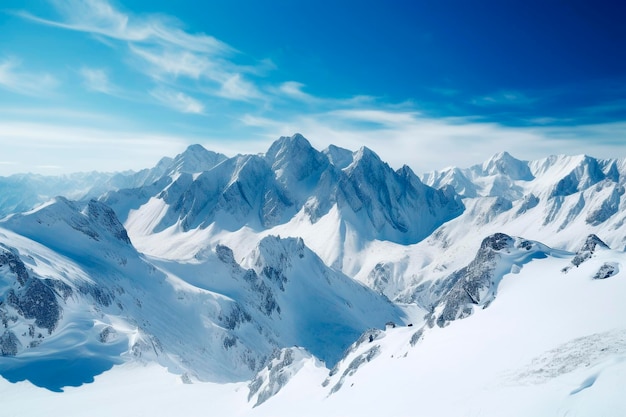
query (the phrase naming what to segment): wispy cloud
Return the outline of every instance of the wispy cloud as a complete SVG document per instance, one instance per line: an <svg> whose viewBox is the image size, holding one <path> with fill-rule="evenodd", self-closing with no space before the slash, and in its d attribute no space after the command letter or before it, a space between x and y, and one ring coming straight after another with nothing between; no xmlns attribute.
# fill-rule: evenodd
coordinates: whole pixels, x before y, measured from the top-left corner
<svg viewBox="0 0 626 417"><path fill-rule="evenodd" d="M184 113L203 114L204 110L204 105L198 100L182 92L164 88L160 88L151 91L150 94L161 103L178 111Z"/></svg>
<svg viewBox="0 0 626 417"><path fill-rule="evenodd" d="M91 171L95 169L102 171L118 171L130 169L140 169L152 166L164 155L175 155L184 149L189 140L173 135L167 135L124 129L113 129L110 122L103 126L82 126L73 121L62 123L55 122L41 123L32 121L24 122L9 121L0 119L0 144L12 144L3 153L2 157L9 164L0 164L0 175L6 175L16 172L45 172L44 167L56 166L55 173L66 173L80 171Z"/></svg>
<svg viewBox="0 0 626 417"><path fill-rule="evenodd" d="M248 101L252 99L262 98L263 95L254 84L246 80L239 74L234 74L225 81L222 84L218 94L222 97L234 100Z"/></svg>
<svg viewBox="0 0 626 417"><path fill-rule="evenodd" d="M277 90L278 93L293 99L304 102L309 103L319 103L320 99L314 96L303 91L305 85L299 82L293 81L289 81L281 84Z"/></svg>
<svg viewBox="0 0 626 417"><path fill-rule="evenodd" d="M177 19L163 15L138 15L116 8L106 0L53 0L53 4L61 16L59 21L41 18L24 11L18 14L24 18L37 23L87 33L104 40L118 42L131 58L126 60L133 69L148 76L155 85L155 89L149 89L148 94L162 98L161 89L166 88L185 89L187 82L194 81L198 93L238 101L247 101L264 98L260 88L245 75L265 72L274 65L269 60L261 60L257 68L250 65L239 65L232 59L239 54L233 47L205 33L188 33ZM81 72L88 87L94 91L111 93L111 86L103 72L88 69ZM173 108L188 112L201 113L199 102L188 96L177 94L178 100L160 100L167 105L177 101L181 103Z"/></svg>
<svg viewBox="0 0 626 417"><path fill-rule="evenodd" d="M36 73L24 71L21 67L21 61L15 58L7 58L0 62L0 87L16 93L33 96L40 96L49 94L58 84L58 80L48 73Z"/></svg>
<svg viewBox="0 0 626 417"><path fill-rule="evenodd" d="M154 78L161 78L166 76L179 77L185 77L198 80L201 76L208 77L213 73L211 70L214 65L211 61L209 57L197 54L191 51L179 50L166 50L162 48L149 48L130 45L130 49L136 57L141 58L144 65L142 70Z"/></svg>
<svg viewBox="0 0 626 417"><path fill-rule="evenodd" d="M530 97L523 93L518 91L499 91L491 94L475 98L471 100L472 104L480 106L524 106L537 102L538 98Z"/></svg>
<svg viewBox="0 0 626 417"><path fill-rule="evenodd" d="M118 89L112 84L106 71L106 70L99 68L94 68L84 67L79 70L79 74L83 77L83 81L86 88L91 91L107 94L114 94Z"/></svg>
<svg viewBox="0 0 626 417"><path fill-rule="evenodd" d="M189 34L182 29L180 22L173 18L160 15L136 16L118 10L105 0L53 0L52 2L64 19L63 21L57 21L41 18L24 11L18 13L21 17L43 24L64 28L70 30L96 34L124 41L157 43L177 46L184 49L208 53L220 53L232 51L231 47L213 37L202 33L196 34Z"/></svg>
<svg viewBox="0 0 626 417"><path fill-rule="evenodd" d="M520 159L537 159L552 154L572 154L589 153L589 141L593 140L597 157L614 157L615 147L623 144L626 123L589 124L575 127L567 126L511 127L470 117L440 118L430 118L414 111L392 110L383 106L369 109L352 109L293 116L287 120L246 115L241 122L252 127L259 133L271 138L301 132L319 149L332 144L355 150L364 145L374 150L386 161L396 168L408 163L417 173L443 168L447 165L465 167L484 161L498 151L508 151Z"/></svg>

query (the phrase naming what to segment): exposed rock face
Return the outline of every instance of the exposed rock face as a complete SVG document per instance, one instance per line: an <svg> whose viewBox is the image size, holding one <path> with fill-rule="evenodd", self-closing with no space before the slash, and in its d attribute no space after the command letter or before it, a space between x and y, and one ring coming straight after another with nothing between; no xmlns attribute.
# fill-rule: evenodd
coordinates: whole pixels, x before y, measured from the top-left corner
<svg viewBox="0 0 626 417"><path fill-rule="evenodd" d="M340 390L351 376L352 376L364 365L376 358L381 352L381 347L378 341L385 336L385 332L378 329L369 329L362 334L344 353L343 358L332 368L327 377L321 385L325 387L333 384L329 394L330 396Z"/></svg>
<svg viewBox="0 0 626 417"><path fill-rule="evenodd" d="M516 215L520 215L525 213L535 207L539 204L539 198L532 193L529 194L525 196L524 195L523 201L519 208Z"/></svg>
<svg viewBox="0 0 626 417"><path fill-rule="evenodd" d="M348 366L344 371L339 381L330 389L330 394L337 392L343 385L347 377L354 375L360 367L366 363L371 361L379 355L381 351L380 345L376 344L365 352L359 355L352 360Z"/></svg>
<svg viewBox="0 0 626 417"><path fill-rule="evenodd" d="M294 347L275 350L269 358L266 364L249 384L249 390L248 401L255 401L254 407L258 406L279 392L289 381L304 365L306 361L315 361L311 354L301 348Z"/></svg>
<svg viewBox="0 0 626 417"><path fill-rule="evenodd" d="M605 244L599 237L594 234L590 234L586 239L580 249L576 252L576 256L572 260L572 264L577 267L587 260L591 258L597 249L598 248L609 249L608 245Z"/></svg>
<svg viewBox="0 0 626 417"><path fill-rule="evenodd" d="M63 299L63 295L59 295L55 287L67 294L72 292L65 284L49 279L42 279L34 275L27 269L16 250L2 246L0 250L0 281L5 289L4 293L0 294L0 314L4 330L0 339L2 355L16 355L23 346L41 339L53 332L57 326L62 314L62 310L59 299ZM28 332L24 333L22 342L11 329L23 328L29 320L34 320L33 325L30 325Z"/></svg>
<svg viewBox="0 0 626 417"><path fill-rule="evenodd" d="M602 201L601 205L594 210L589 212L586 218L586 223L595 226L602 224L618 212L620 203L621 195L625 194L623 187L614 186L612 191L608 197Z"/></svg>
<svg viewBox="0 0 626 417"><path fill-rule="evenodd" d="M465 318L472 314L476 307L486 308L496 297L499 283L503 275L519 268L525 263L535 258L543 258L547 256L545 252L548 248L538 243L519 238L514 238L502 233L496 233L484 239L474 259L465 267L453 273L446 278L433 283L426 283L422 288L418 287L415 297L432 299L431 312L427 317L427 322L432 328L435 324L442 328L452 321Z"/></svg>
<svg viewBox="0 0 626 417"><path fill-rule="evenodd" d="M13 356L17 355L19 348L21 348L21 344L18 339L12 331L6 330L0 337L0 356Z"/></svg>
<svg viewBox="0 0 626 417"><path fill-rule="evenodd" d="M612 263L604 263L593 277L593 279L605 279L613 276L619 272L619 264L611 262Z"/></svg>
<svg viewBox="0 0 626 417"><path fill-rule="evenodd" d="M466 267L452 274L447 280L452 285L450 289L440 302L438 310L441 310L436 319L437 326L444 327L448 322L469 316L473 311L473 307L487 304L495 297L494 278L493 274L496 267L496 262L501 251L512 248L515 240L506 234L497 233L484 239L473 261Z"/></svg>

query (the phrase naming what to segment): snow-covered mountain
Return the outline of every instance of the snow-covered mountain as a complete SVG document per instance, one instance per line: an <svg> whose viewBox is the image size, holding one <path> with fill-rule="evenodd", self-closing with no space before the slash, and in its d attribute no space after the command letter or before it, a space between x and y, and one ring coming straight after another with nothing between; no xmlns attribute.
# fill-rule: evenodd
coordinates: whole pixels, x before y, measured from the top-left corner
<svg viewBox="0 0 626 417"><path fill-rule="evenodd" d="M531 218L538 223L535 228L554 245L572 249L573 240L570 230L575 232L581 227L600 232L612 246L624 246L623 238L616 232L626 219L622 214L625 204L622 198L626 181L626 166L624 160L599 160L589 156L554 156L531 162L517 160L507 153L500 153L481 165L462 170L454 168L425 174L422 181L434 187L451 186L463 197L466 204L470 201L475 202L468 211L475 211L470 216L476 225L489 223L506 224L511 223L522 224Z"/></svg>
<svg viewBox="0 0 626 417"><path fill-rule="evenodd" d="M471 168L450 168L417 176L407 165L395 171L367 147L354 151L332 146L319 152L299 134L278 139L264 154L227 157L194 145L173 158L165 157L154 167L134 173L81 175L53 179L49 190L64 194L34 208L45 196L28 190L44 189L48 178L41 177L20 196L16 175L0 185L5 192L1 207L8 215L0 223L0 391L9 414L32 414L47 409L77 415L64 399L73 396L72 404L119 398L93 414L202 414L198 405L208 401L225 415L291 415L296 406L301 415L410 415L418 408L426 415L589 415L623 415L626 407L618 388L625 382L626 326L622 299L626 290L623 278L626 160L600 160L587 156L553 156L535 161L519 161L505 151ZM149 388L150 397L124 392L126 382ZM53 397L32 385L66 393ZM38 398L26 405L16 399Z"/></svg>
<svg viewBox="0 0 626 417"><path fill-rule="evenodd" d="M316 151L303 136L297 134L291 137L283 137L274 143L265 155L241 155L228 159L214 159L215 166L197 166L195 172L179 168L207 151L195 144L176 158L178 165L155 183L133 190L110 193L102 200L113 207L121 218L126 219L131 215L124 196L130 194L139 197L132 209L132 217L145 220L128 224L130 232L139 236L152 235L174 228L183 232L210 227L234 231L246 227L259 231L290 222L299 214L311 224L319 222L334 209L340 212L340 221L346 225L337 224L337 228L349 228L369 239L388 240L403 244L418 242L444 222L460 214L464 207L451 191L438 191L422 184L418 177L407 167L395 172L371 150L363 148L353 153L334 147L324 152Z"/></svg>
<svg viewBox="0 0 626 417"><path fill-rule="evenodd" d="M60 198L32 211L11 216L0 223L3 301L0 305L5 329L0 338L3 355L46 361L70 355L80 358L96 357L112 339L116 358L110 364L117 363L121 353L137 358L150 358L177 372L201 380L232 381L252 376L275 349L297 344L332 365L347 346L365 330L372 327L383 327L388 320L402 322L406 314L385 298L339 272L330 269L298 239L264 238L248 256L238 263L229 248L221 245L194 262L178 263L147 259L135 250L124 228L110 208L94 200L82 204ZM21 376L46 386L71 385L76 381L59 378L47 382L29 374L35 364L28 360ZM78 351L70 344L80 342ZM58 366L65 366L65 361L57 360ZM17 370L8 374L9 380Z"/></svg>

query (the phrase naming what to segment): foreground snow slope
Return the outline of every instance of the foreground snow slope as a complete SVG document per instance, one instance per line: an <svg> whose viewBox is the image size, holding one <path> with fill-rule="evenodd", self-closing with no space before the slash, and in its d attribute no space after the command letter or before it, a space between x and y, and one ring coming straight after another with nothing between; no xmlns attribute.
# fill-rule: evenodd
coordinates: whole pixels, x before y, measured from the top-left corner
<svg viewBox="0 0 626 417"><path fill-rule="evenodd" d="M0 223L0 375L12 381L26 380L53 390L89 382L98 374L123 361L154 361L187 378L225 382L251 379L275 349L300 345L331 366L339 360L344 349L369 327L383 328L387 321L404 322L407 315L401 308L367 287L328 267L299 239L263 238L243 259L236 261L229 247L219 245L191 260L179 263L147 258L135 250L124 228L110 208L94 200L80 204L59 198L32 211L13 215Z"/></svg>
<svg viewBox="0 0 626 417"><path fill-rule="evenodd" d="M544 258L536 257L522 265L516 264L517 253L527 249L513 244L497 263L502 276L497 288L497 295L487 309L479 309L467 318L454 321L443 327L401 327L370 333L353 346L331 375L325 368L301 355L294 358L295 373L286 385L272 397L255 408L255 398L248 402L248 387L244 384L221 385L209 383L183 384L180 380L154 366L138 367L125 364L97 377L95 383L79 388L69 388L62 396L38 389L26 383L12 384L0 380L3 409L10 415L33 415L45 411L67 416L82 416L87 408L91 415L131 414L161 416L176 414L203 416L209 412L232 416L291 416L295 411L302 416L342 416L363 415L408 416L413 415L436 416L463 415L499 416L621 416L626 414L626 398L622 395L626 375L626 309L623 299L626 289L624 270L626 255L597 245L587 245L588 239L581 249L594 247L587 256L558 253L554 257L548 249ZM604 279L593 279L606 263L615 266L618 272Z"/></svg>

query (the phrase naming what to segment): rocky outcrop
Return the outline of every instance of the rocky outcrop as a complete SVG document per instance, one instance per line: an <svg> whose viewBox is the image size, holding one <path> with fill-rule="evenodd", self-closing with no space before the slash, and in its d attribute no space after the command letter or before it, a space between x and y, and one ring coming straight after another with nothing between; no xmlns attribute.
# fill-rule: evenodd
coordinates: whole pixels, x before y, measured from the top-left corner
<svg viewBox="0 0 626 417"><path fill-rule="evenodd" d="M2 245L0 249L0 282L5 290L0 296L0 314L3 329L0 341L2 355L16 355L25 345L38 344L46 335L50 335L57 327L62 315L62 308L59 302L71 294L71 290L63 283L50 279L43 279L37 276L27 269L16 250ZM19 337L11 330L24 327L28 327L28 331Z"/></svg>
<svg viewBox="0 0 626 417"><path fill-rule="evenodd" d="M571 262L573 266L578 267L584 262L592 257L598 248L605 249L609 249L608 245L605 244L599 237L594 234L590 234L586 239L581 248L577 251L575 256Z"/></svg>

